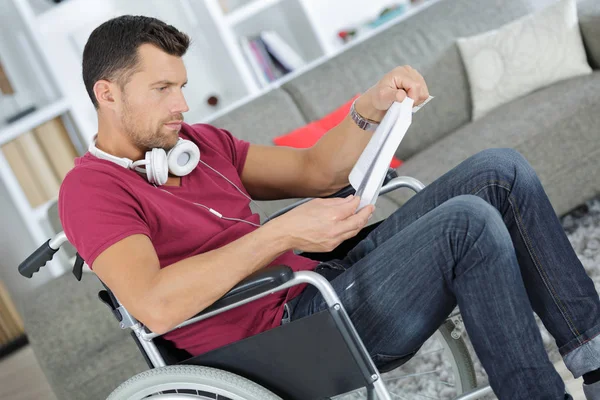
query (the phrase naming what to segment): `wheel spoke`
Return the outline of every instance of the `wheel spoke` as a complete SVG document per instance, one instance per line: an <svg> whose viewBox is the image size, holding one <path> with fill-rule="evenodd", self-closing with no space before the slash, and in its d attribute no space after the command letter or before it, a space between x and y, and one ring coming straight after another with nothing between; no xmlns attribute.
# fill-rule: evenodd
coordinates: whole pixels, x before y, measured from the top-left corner
<svg viewBox="0 0 600 400"><path fill-rule="evenodd" d="M429 371L404 375L396 377L397 376L394 377L384 378L384 381L388 382L389 381L395 381L404 379L412 377L421 376L429 374L436 373L441 371L440 369L436 369L436 370Z"/></svg>
<svg viewBox="0 0 600 400"><path fill-rule="evenodd" d="M443 348L439 348L441 349L432 350L422 353L417 354L413 359L419 358L436 353L443 352L444 350Z"/></svg>

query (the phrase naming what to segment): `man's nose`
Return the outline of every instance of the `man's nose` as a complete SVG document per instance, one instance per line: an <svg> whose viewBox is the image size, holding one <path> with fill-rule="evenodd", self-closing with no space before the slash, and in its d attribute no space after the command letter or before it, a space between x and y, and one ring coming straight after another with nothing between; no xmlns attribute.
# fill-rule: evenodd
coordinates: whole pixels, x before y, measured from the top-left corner
<svg viewBox="0 0 600 400"><path fill-rule="evenodd" d="M189 108L186 100L183 94L184 93L179 93L173 105L173 107L172 111L174 114L177 113L184 113L190 110L189 109Z"/></svg>

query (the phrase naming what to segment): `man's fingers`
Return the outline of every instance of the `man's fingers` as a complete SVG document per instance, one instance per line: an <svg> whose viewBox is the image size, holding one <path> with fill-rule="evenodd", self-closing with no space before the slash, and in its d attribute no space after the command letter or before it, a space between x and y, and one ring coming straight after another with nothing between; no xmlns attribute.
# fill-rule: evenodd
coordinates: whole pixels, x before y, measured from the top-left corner
<svg viewBox="0 0 600 400"><path fill-rule="evenodd" d="M357 207L359 203L359 197L355 196L349 196L345 198L333 198L321 199L323 205L330 207L332 208L328 211L333 220L342 220L346 218L353 213Z"/></svg>
<svg viewBox="0 0 600 400"><path fill-rule="evenodd" d="M406 94L403 90L399 90L388 86L383 86L379 91L379 98L378 96L379 103L376 107L383 110L387 109L391 106L394 101L402 101L406 95ZM401 100L398 98L401 97Z"/></svg>
<svg viewBox="0 0 600 400"><path fill-rule="evenodd" d="M416 102L420 102L421 96L421 85L419 82L413 81L408 81L405 85L405 89L407 93L408 96Z"/></svg>
<svg viewBox="0 0 600 400"><path fill-rule="evenodd" d="M419 91L415 95L415 97L409 96L415 100L415 105L418 105L425 101L429 96L429 92L425 81L423 77L418 71L411 67L407 66L406 70L410 76L413 81L418 83L420 87Z"/></svg>
<svg viewBox="0 0 600 400"><path fill-rule="evenodd" d="M401 89L396 92L396 101L401 102L407 97L407 93L403 90Z"/></svg>
<svg viewBox="0 0 600 400"><path fill-rule="evenodd" d="M367 205L360 210L356 213L348 217L344 220L339 222L339 234L344 234L350 231L359 230L363 228L367 224L369 216L371 215L374 209L374 205Z"/></svg>

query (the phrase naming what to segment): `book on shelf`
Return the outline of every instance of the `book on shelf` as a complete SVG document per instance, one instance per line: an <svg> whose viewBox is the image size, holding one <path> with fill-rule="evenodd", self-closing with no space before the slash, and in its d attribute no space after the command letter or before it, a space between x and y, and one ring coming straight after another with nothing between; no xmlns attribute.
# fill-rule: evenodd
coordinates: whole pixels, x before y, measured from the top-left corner
<svg viewBox="0 0 600 400"><path fill-rule="evenodd" d="M20 186L29 202L30 206L34 208L44 204L46 200L38 182L36 174L32 166L27 163L25 157L22 153L21 146L19 146L16 140L14 140L4 144L1 149L3 154Z"/></svg>
<svg viewBox="0 0 600 400"><path fill-rule="evenodd" d="M256 35L252 36L241 36L239 40L243 52L255 76L257 81L261 87L280 78L290 72L304 65L305 62L299 54L274 31L265 30Z"/></svg>
<svg viewBox="0 0 600 400"><path fill-rule="evenodd" d="M287 69L291 71L302 67L305 63L304 59L276 32L271 30L265 30L260 33L260 37L264 42L269 53L276 59Z"/></svg>
<svg viewBox="0 0 600 400"><path fill-rule="evenodd" d="M226 14L230 12L230 8L227 0L218 0L218 3L223 13Z"/></svg>
<svg viewBox="0 0 600 400"><path fill-rule="evenodd" d="M24 325L21 317L17 311L15 305L2 281L0 281L0 346L8 343L16 339L24 333Z"/></svg>
<svg viewBox="0 0 600 400"><path fill-rule="evenodd" d="M62 181L69 170L73 168L77 153L59 116L42 124L30 131L24 132L11 141L3 145L1 149L19 184L29 202L31 207L34 208L44 204L57 196Z"/></svg>
<svg viewBox="0 0 600 400"><path fill-rule="evenodd" d="M58 194L60 183L58 176L54 172L49 160L36 137L33 131L28 131L18 136L15 140L21 149L21 155L27 164L31 166L35 173L38 186L45 200L49 200Z"/></svg>
<svg viewBox="0 0 600 400"><path fill-rule="evenodd" d="M60 117L57 117L34 128L35 135L45 152L46 156L49 160L56 175L61 183L65 176L74 166L74 160L78 155L76 150Z"/></svg>
<svg viewBox="0 0 600 400"><path fill-rule="evenodd" d="M15 93L10 81L1 62L0 63L0 92L4 95L11 95Z"/></svg>
<svg viewBox="0 0 600 400"><path fill-rule="evenodd" d="M256 80L260 87L266 86L268 83L265 73L262 69L260 64L253 52L253 51L250 45L250 38L243 36L240 39L240 45L246 59L250 66Z"/></svg>

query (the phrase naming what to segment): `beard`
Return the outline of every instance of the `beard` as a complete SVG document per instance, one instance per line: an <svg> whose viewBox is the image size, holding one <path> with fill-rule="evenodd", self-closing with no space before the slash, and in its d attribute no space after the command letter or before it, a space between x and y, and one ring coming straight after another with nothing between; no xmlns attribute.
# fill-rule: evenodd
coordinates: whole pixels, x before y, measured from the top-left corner
<svg viewBox="0 0 600 400"><path fill-rule="evenodd" d="M124 132L135 146L146 151L155 148L162 148L168 152L177 142L179 138L176 134L167 134L163 132L164 124L170 121L177 120L183 120L183 115L181 114L160 122L156 127L145 127L148 121L146 116L137 114L132 110L127 101L124 101L123 113L121 117L121 122Z"/></svg>

